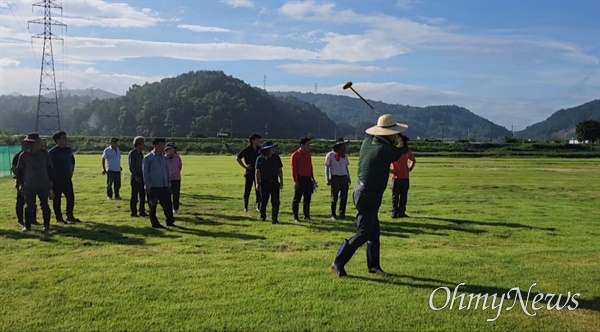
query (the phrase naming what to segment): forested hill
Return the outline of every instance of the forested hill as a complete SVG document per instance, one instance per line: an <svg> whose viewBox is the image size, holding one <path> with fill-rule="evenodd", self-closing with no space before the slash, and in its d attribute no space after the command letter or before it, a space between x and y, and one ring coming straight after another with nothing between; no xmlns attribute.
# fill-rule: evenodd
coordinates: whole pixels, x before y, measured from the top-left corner
<svg viewBox="0 0 600 332"><path fill-rule="evenodd" d="M575 129L578 123L587 120L595 120L600 121L600 100L595 100L572 108L559 110L543 121L530 126L519 132L515 132L515 136L520 138L540 140L561 139L568 139L576 136Z"/></svg>
<svg viewBox="0 0 600 332"><path fill-rule="evenodd" d="M95 100L72 113L70 130L75 133L81 133L91 135L132 135L136 134L148 136L203 136L212 137L219 133L233 132L233 137L245 137L255 131L264 136L280 138L298 138L304 135L316 135L320 133L331 133L332 138L337 126L322 112L315 106L292 97L273 97L261 89L252 87L237 78L225 75L222 71L197 71L183 74L173 78L166 78L158 82L132 86L123 97L105 100Z"/></svg>
<svg viewBox="0 0 600 332"><path fill-rule="evenodd" d="M394 115L398 121L410 125L407 134L411 139L419 138L424 139L440 139L443 133L444 140L456 140L467 139L481 141L489 141L490 137L496 140L505 136L510 136L509 130L475 114L462 107L456 106L439 106L419 107L390 104L369 100L370 104L374 106L381 114L388 113ZM292 96L315 105L329 116L342 130L347 131L352 127L356 128L359 133L372 126L377 119L377 115L369 109L367 105L358 98L337 95L291 92L273 92L277 96Z"/></svg>

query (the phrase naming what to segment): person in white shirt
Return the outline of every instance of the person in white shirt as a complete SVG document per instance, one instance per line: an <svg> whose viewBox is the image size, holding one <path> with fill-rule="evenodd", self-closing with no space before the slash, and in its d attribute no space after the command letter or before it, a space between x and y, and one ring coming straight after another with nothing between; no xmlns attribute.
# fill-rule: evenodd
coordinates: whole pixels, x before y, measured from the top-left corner
<svg viewBox="0 0 600 332"><path fill-rule="evenodd" d="M110 145L103 151L102 158L102 167L103 169L102 174L107 176L107 199L112 201L113 197L113 186L114 188L114 198L117 200L121 200L119 192L121 185L121 173L122 169L120 163L121 153L118 147L118 139L114 137L110 139Z"/></svg>
<svg viewBox="0 0 600 332"><path fill-rule="evenodd" d="M347 202L348 191L351 180L349 170L348 171L349 163L348 157L346 154L348 141L344 141L344 139L340 137L333 146L333 150L326 155L325 162L325 173L327 184L331 190L331 220L345 219L345 214ZM338 199L338 197L340 202L339 207L339 215L336 215L336 210Z"/></svg>

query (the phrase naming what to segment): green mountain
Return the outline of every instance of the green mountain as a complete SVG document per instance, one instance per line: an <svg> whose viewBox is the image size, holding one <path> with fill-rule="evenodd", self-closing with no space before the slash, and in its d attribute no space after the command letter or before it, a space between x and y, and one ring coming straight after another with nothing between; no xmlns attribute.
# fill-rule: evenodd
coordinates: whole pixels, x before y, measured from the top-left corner
<svg viewBox="0 0 600 332"><path fill-rule="evenodd" d="M575 129L578 123L587 120L600 120L600 100L595 100L572 108L559 110L543 121L530 126L521 131L515 133L515 137L527 139L541 140L562 139L569 139L576 136Z"/></svg>
<svg viewBox="0 0 600 332"><path fill-rule="evenodd" d="M335 133L336 125L322 112L315 106L290 96L278 97L270 95L261 89L252 87L237 78L227 76L221 71L198 71L183 74L173 78L166 78L158 82L134 85L122 97L103 100L95 100L74 111L70 119L70 132L92 135L133 135L156 136L215 136L219 133L228 133L232 131L234 137L246 137L253 132L257 132L264 136L279 138L298 138L305 135L316 136L320 133Z"/></svg>
<svg viewBox="0 0 600 332"><path fill-rule="evenodd" d="M381 114L388 113L394 115L398 122L408 123L409 127L406 133L411 139L441 139L443 135L444 140L460 140L487 141L491 138L495 141L505 136L510 136L510 131L479 116L462 107L456 106L439 106L419 107L389 104L381 102L368 100L370 104L374 106ZM272 92L277 96L292 96L315 105L329 116L333 121L337 123L342 135L352 135L356 133L361 136L365 129L375 124L378 116L363 102L357 98L336 95L292 92Z"/></svg>

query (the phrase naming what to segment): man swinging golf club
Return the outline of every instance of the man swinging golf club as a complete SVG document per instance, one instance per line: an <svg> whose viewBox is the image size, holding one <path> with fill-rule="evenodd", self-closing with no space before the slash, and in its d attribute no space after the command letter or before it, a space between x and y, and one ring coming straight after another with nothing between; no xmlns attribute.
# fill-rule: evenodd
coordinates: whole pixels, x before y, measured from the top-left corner
<svg viewBox="0 0 600 332"><path fill-rule="evenodd" d="M344 239L331 266L331 271L339 277L347 276L344 266L350 260L357 249L367 241L367 266L370 273L386 276L380 265L380 227L378 217L378 211L382 201L382 197L388 182L390 164L398 159L408 151L407 138L400 134L408 128L406 124L397 123L392 115L384 114L378 118L377 125L367 129L366 132L369 136L363 140L359 155L357 180L354 187L353 200L357 210L357 233L349 239Z"/></svg>

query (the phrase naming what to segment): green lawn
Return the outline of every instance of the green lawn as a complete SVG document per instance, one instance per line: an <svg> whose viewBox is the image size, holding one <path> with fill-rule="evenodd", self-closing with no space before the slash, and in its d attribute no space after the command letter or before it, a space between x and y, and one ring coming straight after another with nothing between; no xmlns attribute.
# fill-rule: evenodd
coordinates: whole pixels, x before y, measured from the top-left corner
<svg viewBox="0 0 600 332"><path fill-rule="evenodd" d="M351 278L335 278L328 269L343 238L353 235L354 220L332 222L328 217L329 195L323 180L323 155L312 156L320 186L313 198L312 223L291 223L292 186L288 157L283 157L285 181L279 225L258 221L258 212L242 212L243 171L232 156L183 156L182 204L176 226L165 230L151 229L148 218L130 218L127 201L106 201L99 156L79 156L75 179L76 215L85 222L75 225L52 225L51 237L43 237L40 225L24 235L16 226L14 214L14 191L12 179L1 178L0 212L4 217L0 225L0 331L224 330L560 330L600 330L600 165L597 159L475 159L419 158L412 176L407 219L390 219L390 189L386 192L380 215L382 231L382 268L395 275L386 279L366 273L365 250L361 248L346 267ZM533 282L532 294L557 294L580 293L576 310L538 310L533 318L526 315L518 303L510 310L505 310L514 300L506 300L499 318L492 322L485 321L497 316L497 309L457 310L457 305L435 312L428 307L431 292L442 285L452 290L460 283L465 283L456 295L476 293L503 294L517 286L526 294ZM437 292L434 303L440 307L444 301L443 292ZM121 196L129 197L129 184L126 180ZM352 159L354 180L357 161Z"/></svg>

